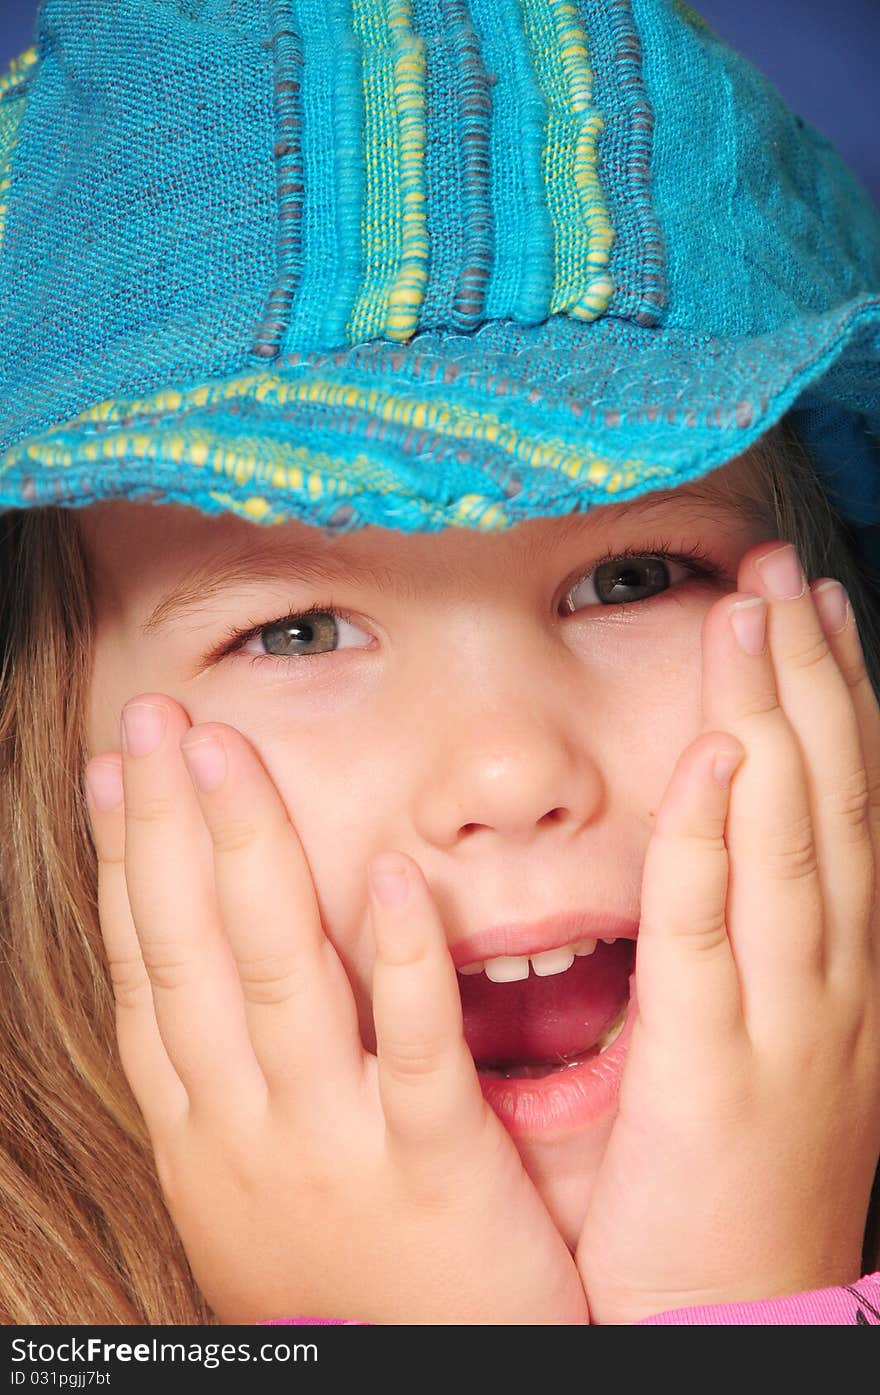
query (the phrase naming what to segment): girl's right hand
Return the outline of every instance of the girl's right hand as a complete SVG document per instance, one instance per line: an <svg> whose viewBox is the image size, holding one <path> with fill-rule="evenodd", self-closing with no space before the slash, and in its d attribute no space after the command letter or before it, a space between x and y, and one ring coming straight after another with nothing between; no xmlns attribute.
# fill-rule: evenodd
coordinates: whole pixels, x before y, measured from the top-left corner
<svg viewBox="0 0 880 1395"><path fill-rule="evenodd" d="M164 733L153 751L103 754L89 762L89 809L98 858L99 914L114 986L121 1063L149 1130L160 1183L198 1285L221 1322L245 1323L290 1316L338 1316L384 1324L580 1324L590 1320L576 1265L525 1171L512 1140L485 1101L463 1034L460 996L442 925L418 865L399 853L372 860L371 868L402 865L408 897L399 905L370 900L376 945L372 998L379 1057L363 1049L352 990L340 959L323 930L309 867L287 810L255 751L235 728L214 722L193 729L184 710L164 694L146 694L125 709L165 717ZM197 756L219 746L226 774L197 792L180 752L183 737ZM103 810L94 802L91 777L105 793Z"/></svg>

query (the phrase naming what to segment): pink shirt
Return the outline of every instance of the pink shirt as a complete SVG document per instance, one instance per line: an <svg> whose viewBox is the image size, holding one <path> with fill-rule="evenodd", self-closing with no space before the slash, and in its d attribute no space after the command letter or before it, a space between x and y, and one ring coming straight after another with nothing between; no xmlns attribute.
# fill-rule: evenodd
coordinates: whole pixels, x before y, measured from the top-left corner
<svg viewBox="0 0 880 1395"><path fill-rule="evenodd" d="M774 1299L688 1308L670 1311L642 1320L637 1325L880 1325L880 1272L864 1277L852 1285L813 1291ZM272 1320L258 1325L371 1325L348 1319L298 1317Z"/></svg>
<svg viewBox="0 0 880 1395"><path fill-rule="evenodd" d="M638 1325L880 1325L880 1272L864 1277L852 1285L811 1291L774 1299L721 1305L701 1306L667 1312L642 1320Z"/></svg>

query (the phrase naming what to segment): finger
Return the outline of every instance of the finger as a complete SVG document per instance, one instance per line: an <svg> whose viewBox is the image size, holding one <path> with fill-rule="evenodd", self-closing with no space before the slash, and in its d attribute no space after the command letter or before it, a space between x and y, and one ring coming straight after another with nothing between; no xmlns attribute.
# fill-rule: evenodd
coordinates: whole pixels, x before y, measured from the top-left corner
<svg viewBox="0 0 880 1395"><path fill-rule="evenodd" d="M129 904L125 880L124 859L125 838L121 757L113 752L90 761L85 769L87 804L97 857L99 921L114 992L118 1046L123 1070L152 1137L174 1125L187 1109L186 1091L166 1052L157 1024L150 981L143 960Z"/></svg>
<svg viewBox="0 0 880 1395"><path fill-rule="evenodd" d="M727 932L726 909L729 878L729 861L725 838L731 783L746 754L741 744L722 732L702 736L681 755L659 808L644 864L636 961L636 991L639 1019L651 1038L691 1063L695 1047L701 1053L742 1034L744 1026L738 976Z"/></svg>
<svg viewBox="0 0 880 1395"><path fill-rule="evenodd" d="M178 744L190 725L184 710L160 694L145 696L126 706L122 764L125 795L125 873L132 915L152 989L157 1022L168 1055L185 1086L193 1108L205 1108L226 1115L234 1102L256 1101L266 1089L249 1040L241 990L232 954L218 917L208 834Z"/></svg>
<svg viewBox="0 0 880 1395"><path fill-rule="evenodd" d="M354 997L344 968L324 931L310 870L299 838L282 799L254 749L234 728L213 722L191 729L181 747L212 842L215 884L220 915L235 961L243 995L250 1040L270 1089L294 1090L300 1102L314 1107L344 1109L340 1091L358 1086L363 1070L363 1056Z"/></svg>
<svg viewBox="0 0 880 1395"><path fill-rule="evenodd" d="M461 1001L456 974L440 918L418 865L401 854L389 853L373 859L369 867L371 917L376 947L373 982L373 1009L377 1043L379 1089L388 1132L397 1150L427 1161L450 1148L460 1151L462 1140L475 1135L485 1124L486 1107L474 1062L464 1038Z"/></svg>
<svg viewBox="0 0 880 1395"><path fill-rule="evenodd" d="M865 779L867 803L867 822L871 845L872 880L877 892L873 898L873 913L866 928L869 954L873 955L875 962L880 954L880 839L880 706L866 668L864 654L851 604L839 581L823 578L813 584L812 591L826 639L849 694L856 717ZM857 941L858 933L855 927L851 938Z"/></svg>
<svg viewBox="0 0 880 1395"><path fill-rule="evenodd" d="M706 727L728 731L746 747L747 759L732 788L726 835L730 859L728 930L740 978L745 1017L751 1033L777 1035L801 1020L823 985L825 969L824 906L815 845L808 782L800 743L781 705L769 645L756 653L746 652L739 644L733 625L767 614L762 597L733 593L707 612L703 628L703 714Z"/></svg>
<svg viewBox="0 0 880 1395"><path fill-rule="evenodd" d="M874 859L868 815L867 779L859 722L850 691L828 640L794 547L772 544L748 554L741 567L741 584L768 599L768 639L780 704L798 741L806 774L819 881L825 914L824 945L828 972L833 960L853 965L862 974L866 960Z"/></svg>

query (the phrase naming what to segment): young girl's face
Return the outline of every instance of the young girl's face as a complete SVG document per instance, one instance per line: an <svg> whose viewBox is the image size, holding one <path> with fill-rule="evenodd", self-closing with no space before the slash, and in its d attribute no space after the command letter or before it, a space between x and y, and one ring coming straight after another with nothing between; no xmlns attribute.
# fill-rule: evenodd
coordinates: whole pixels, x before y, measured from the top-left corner
<svg viewBox="0 0 880 1395"><path fill-rule="evenodd" d="M718 596L736 589L737 564L746 550L776 533L735 510L721 492L722 476L736 478L741 460L699 482L700 499L682 489L559 519L539 519L493 535L452 528L433 534L402 534L372 527L332 540L300 522L264 529L231 515L213 518L183 507L107 502L79 515L96 578L97 632L87 738L89 756L120 749L120 713L127 700L148 692L169 694L195 723L214 720L235 726L255 748L283 800L308 858L325 928L349 973L366 1049L375 1050L369 993L373 953L365 869L372 856L400 849L419 863L438 908L457 964L464 941L500 924L521 926L582 910L638 927L642 867L657 808L681 751L701 732L701 623ZM567 1241L575 1244L615 1106L598 1093L589 1107L567 1122L556 1112L514 1133L522 1159ZM507 991L526 1013L532 991L561 993L561 1011L572 1013L563 976L538 979L489 987L499 1004ZM590 975L606 951L600 943L596 955L576 958L571 974ZM658 554L696 551L700 562L658 559ZM475 977L459 977L466 1007ZM626 563L599 563L632 552Z"/></svg>

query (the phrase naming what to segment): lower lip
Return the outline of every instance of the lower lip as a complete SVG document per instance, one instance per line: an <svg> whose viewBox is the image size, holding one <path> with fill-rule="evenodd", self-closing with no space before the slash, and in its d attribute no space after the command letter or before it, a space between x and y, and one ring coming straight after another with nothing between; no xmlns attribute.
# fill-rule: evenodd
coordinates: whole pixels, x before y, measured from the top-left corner
<svg viewBox="0 0 880 1395"><path fill-rule="evenodd" d="M553 1136L573 1133L595 1124L615 1111L619 1095L621 1078L636 1015L630 1009L619 1036L605 1051L581 1063L540 1078L513 1077L504 1079L479 1075L483 1096L512 1137L520 1139L540 1138L544 1141Z"/></svg>

